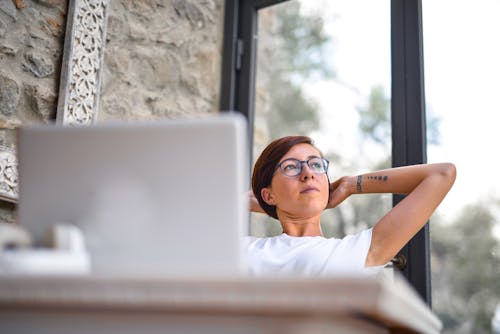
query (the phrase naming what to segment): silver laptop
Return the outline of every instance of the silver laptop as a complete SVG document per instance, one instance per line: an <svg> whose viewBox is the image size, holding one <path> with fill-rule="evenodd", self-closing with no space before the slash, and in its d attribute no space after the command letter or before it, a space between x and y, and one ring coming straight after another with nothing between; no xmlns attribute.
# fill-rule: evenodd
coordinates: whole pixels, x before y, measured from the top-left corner
<svg viewBox="0 0 500 334"><path fill-rule="evenodd" d="M26 127L19 129L18 154L20 182L20 196L17 220L33 234L36 242L40 242L46 232L53 224L62 223L75 225L82 231L91 259L93 273L118 276L202 276L239 275L244 268L241 257L242 236L248 231L248 215L245 193L248 189L248 153L245 119L235 113L204 118L134 123L100 124L88 127L65 127L57 125Z"/></svg>

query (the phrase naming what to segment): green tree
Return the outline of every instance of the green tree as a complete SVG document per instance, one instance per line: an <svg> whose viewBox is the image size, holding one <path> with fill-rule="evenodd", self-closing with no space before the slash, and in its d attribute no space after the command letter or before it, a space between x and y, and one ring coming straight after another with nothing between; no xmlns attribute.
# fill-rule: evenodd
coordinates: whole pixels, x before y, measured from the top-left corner
<svg viewBox="0 0 500 334"><path fill-rule="evenodd" d="M499 248L499 243L493 234L495 219L487 204L472 204L464 208L460 216L451 224L444 224L437 222L431 223L431 242L433 270L433 290L434 310L441 318L447 331L451 333L465 332L476 333L490 333L491 319L496 305L500 300L500 255L494 251Z"/></svg>
<svg viewBox="0 0 500 334"><path fill-rule="evenodd" d="M391 100L385 95L384 86L376 85L372 87L366 104L357 108L360 118L360 122L359 126L362 133L366 139L371 140L385 147L390 147L391 139ZM427 118L426 123L427 140L429 145L437 145L440 143L439 130L441 119L433 113L431 108L427 108L426 113Z"/></svg>
<svg viewBox="0 0 500 334"><path fill-rule="evenodd" d="M271 86L272 101L271 106L272 111L269 115L268 120L270 136L276 138L293 134L307 134L319 128L319 121L318 108L315 102L306 98L301 88L293 84L291 81L285 80L281 77L277 76Z"/></svg>
<svg viewBox="0 0 500 334"><path fill-rule="evenodd" d="M436 214L431 218L432 280L432 287L434 310L443 322L445 331L451 333L489 333L491 320L495 306L500 300L500 275L499 242L493 235L495 219L490 209L491 205L485 204L470 205L464 208L460 216L450 224L441 221ZM386 97L382 87L376 85L371 91L366 104L358 109L360 116L360 130L366 140L374 142L389 149L390 145L390 100ZM376 199L353 203L351 210L358 212L371 212L373 218L354 215L358 219L377 219L375 215L380 215L377 209L382 203ZM428 144L439 145L439 131L440 119L430 113L427 122ZM389 167L390 156L385 161L381 161L374 169Z"/></svg>
<svg viewBox="0 0 500 334"><path fill-rule="evenodd" d="M493 235L495 219L491 211L491 203L469 205L464 208L461 215L451 224L443 223L436 214L431 219L432 279L432 287L434 310L443 322L445 331L451 333L489 333L491 320L495 306L500 300L500 273L499 242ZM360 130L366 140L390 148L390 101L385 95L382 87L376 85L371 91L366 104L358 109L360 116ZM440 144L439 131L440 119L434 116L428 107L427 132L428 144L435 145ZM355 202L350 210L365 212L375 212L381 203L376 200ZM385 161L381 161L374 169L389 167L390 156Z"/></svg>
<svg viewBox="0 0 500 334"><path fill-rule="evenodd" d="M320 78L333 77L333 72L327 60L325 48L331 39L324 31L324 22L322 17L313 13L305 14L301 12L300 2L290 2L276 6L277 26L275 37L277 46L273 51L273 63L270 69L270 79L268 87L271 111L268 121L269 130L271 138L275 138L292 134L307 134L319 128L318 105L305 95L302 88L304 82Z"/></svg>
<svg viewBox="0 0 500 334"><path fill-rule="evenodd" d="M374 86L371 90L367 100L366 104L357 108L360 117L359 130L364 139L365 144L370 141L381 147L386 155L374 164L370 166L362 153L357 156L357 161L348 162L349 165L357 165L374 170L389 168L391 164L390 153L389 149L391 141L390 136L391 132L390 113L390 99L386 97L383 86ZM372 226L390 210L392 203L390 194L367 194L362 196L353 196L344 203L332 211L330 215L327 214L323 224L325 233L329 233L337 237L341 237L354 231ZM341 157L335 157L333 161L339 161ZM359 151L364 152L363 147Z"/></svg>
<svg viewBox="0 0 500 334"><path fill-rule="evenodd" d="M359 125L361 133L367 138L372 140L381 145L386 146L390 143L391 128L390 110L390 100L385 96L384 87L379 85L380 86L375 86L371 89L367 104L364 106L356 108L360 117L360 121Z"/></svg>

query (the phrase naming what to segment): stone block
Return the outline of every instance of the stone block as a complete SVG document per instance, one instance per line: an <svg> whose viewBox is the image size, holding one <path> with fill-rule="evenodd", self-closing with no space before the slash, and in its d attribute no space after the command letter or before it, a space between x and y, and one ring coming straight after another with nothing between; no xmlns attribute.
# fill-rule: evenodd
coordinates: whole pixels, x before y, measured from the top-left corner
<svg viewBox="0 0 500 334"><path fill-rule="evenodd" d="M20 90L19 86L17 82L6 76L0 74L0 114L5 116L9 116L15 114L16 110L19 100L20 94Z"/></svg>
<svg viewBox="0 0 500 334"><path fill-rule="evenodd" d="M13 2L8 0L1 0L0 3L0 11L4 12L6 14L10 17L15 21L16 21L17 17L17 10Z"/></svg>
<svg viewBox="0 0 500 334"><path fill-rule="evenodd" d="M7 24L0 20L0 38L3 38L6 34L6 32Z"/></svg>
<svg viewBox="0 0 500 334"><path fill-rule="evenodd" d="M0 42L0 54L3 54L9 56L15 56L17 52L17 50L16 48Z"/></svg>
<svg viewBox="0 0 500 334"><path fill-rule="evenodd" d="M46 56L39 53L33 52L29 52L24 55L24 58L22 64L22 69L33 74L35 76L39 78L46 77L54 73L54 66L51 60Z"/></svg>
<svg viewBox="0 0 500 334"><path fill-rule="evenodd" d="M34 85L24 84L24 90L32 109L43 121L47 122L51 120L55 119L56 105L56 96L51 92L39 85Z"/></svg>
<svg viewBox="0 0 500 334"><path fill-rule="evenodd" d="M67 1L63 0L33 0L34 2L46 7L53 8L65 3Z"/></svg>

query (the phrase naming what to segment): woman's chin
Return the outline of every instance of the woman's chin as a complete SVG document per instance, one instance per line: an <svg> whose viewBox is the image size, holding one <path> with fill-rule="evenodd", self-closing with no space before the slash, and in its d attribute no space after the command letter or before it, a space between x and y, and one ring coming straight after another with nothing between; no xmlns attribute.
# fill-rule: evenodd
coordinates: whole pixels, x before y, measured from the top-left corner
<svg viewBox="0 0 500 334"><path fill-rule="evenodd" d="M302 220L309 220L311 219L320 217L321 213L322 213L323 209L314 210L310 208L307 210L296 210L284 211L279 213L278 216L281 221L283 219L299 221Z"/></svg>

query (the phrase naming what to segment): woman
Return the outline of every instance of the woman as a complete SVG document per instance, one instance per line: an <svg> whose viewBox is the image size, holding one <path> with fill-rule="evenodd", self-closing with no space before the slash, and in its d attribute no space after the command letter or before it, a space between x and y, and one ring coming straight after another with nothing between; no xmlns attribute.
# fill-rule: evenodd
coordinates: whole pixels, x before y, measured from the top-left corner
<svg viewBox="0 0 500 334"><path fill-rule="evenodd" d="M407 242L422 228L453 185L456 175L455 166L450 163L424 164L388 169L355 176L344 176L332 183L329 182L327 174L328 163L309 137L301 136L290 136L275 140L266 147L255 164L252 180L252 191L250 195L250 211L261 212L279 220L284 233L276 237L264 238L248 237L246 248L250 264L250 271L255 275L301 274L307 276L324 276L344 273L375 274L396 255ZM377 222L374 227L342 239L324 238L320 224L320 216L323 210L336 207L351 195L364 193L391 193L406 194L405 198L394 207Z"/></svg>

